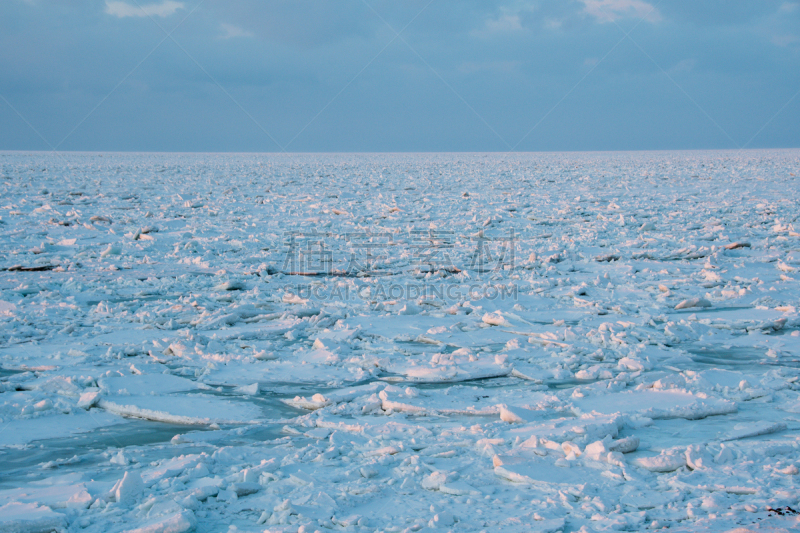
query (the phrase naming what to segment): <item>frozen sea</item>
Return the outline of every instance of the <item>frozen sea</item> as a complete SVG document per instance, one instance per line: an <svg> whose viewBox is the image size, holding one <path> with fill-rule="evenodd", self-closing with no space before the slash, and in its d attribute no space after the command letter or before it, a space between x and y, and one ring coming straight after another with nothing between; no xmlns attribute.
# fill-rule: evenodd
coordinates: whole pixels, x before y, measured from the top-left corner
<svg viewBox="0 0 800 533"><path fill-rule="evenodd" d="M443 531L790 531L800 529L800 209L800 150L513 154L149 154L0 152L0 532L184 532Z"/></svg>

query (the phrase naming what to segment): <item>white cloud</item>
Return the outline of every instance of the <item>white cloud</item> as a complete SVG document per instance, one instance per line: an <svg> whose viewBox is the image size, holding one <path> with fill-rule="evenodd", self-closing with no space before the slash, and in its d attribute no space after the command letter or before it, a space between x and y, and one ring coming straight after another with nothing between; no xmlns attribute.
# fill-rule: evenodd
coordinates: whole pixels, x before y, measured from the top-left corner
<svg viewBox="0 0 800 533"><path fill-rule="evenodd" d="M242 37L253 37L253 33L233 25L225 23L221 23L221 27L225 33L218 38L225 39L235 38Z"/></svg>
<svg viewBox="0 0 800 533"><path fill-rule="evenodd" d="M668 73L677 75L684 74L690 72L696 67L697 61L693 58L688 58L680 61L672 67L668 69Z"/></svg>
<svg viewBox="0 0 800 533"><path fill-rule="evenodd" d="M505 35L514 34L525 30L520 15L520 10L515 11L507 8L501 8L501 12L495 17L487 19L484 23L483 27L474 30L470 33L474 36L482 38L491 38L500 35Z"/></svg>
<svg viewBox="0 0 800 533"><path fill-rule="evenodd" d="M776 35L771 38L772 43L776 45L776 46L785 47L789 46L799 41L800 39L798 36L789 34L790 35Z"/></svg>
<svg viewBox="0 0 800 533"><path fill-rule="evenodd" d="M523 29L518 15L505 14L497 19L486 21L486 30L491 33L507 33L517 31Z"/></svg>
<svg viewBox="0 0 800 533"><path fill-rule="evenodd" d="M184 3L171 0L166 0L159 4L153 3L140 6L136 5L131 5L122 1L113 1L107 0L106 5L105 12L110 15L120 18L129 17L146 17L150 16L167 17L184 8Z"/></svg>
<svg viewBox="0 0 800 533"><path fill-rule="evenodd" d="M585 6L585 12L595 17L601 22L612 22L624 17L634 17L643 19L649 22L657 22L661 20L660 12L650 4L642 0L582 0Z"/></svg>
<svg viewBox="0 0 800 533"><path fill-rule="evenodd" d="M459 67L459 71L466 74L470 74L480 72L510 73L516 71L521 64L519 61L490 61L488 62L463 62Z"/></svg>

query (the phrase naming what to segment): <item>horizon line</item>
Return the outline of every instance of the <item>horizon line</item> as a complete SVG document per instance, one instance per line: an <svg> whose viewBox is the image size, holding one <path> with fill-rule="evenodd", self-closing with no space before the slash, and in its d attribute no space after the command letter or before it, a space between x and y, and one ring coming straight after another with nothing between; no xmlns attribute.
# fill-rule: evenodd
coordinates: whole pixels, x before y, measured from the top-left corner
<svg viewBox="0 0 800 533"><path fill-rule="evenodd" d="M655 149L563 150L501 151L357 151L303 151L291 152L269 151L179 151L135 150L54 150L0 149L0 155L13 154L60 155L64 154L75 155L93 155L114 154L125 155L150 154L221 155L269 155L273 156L310 155L404 155L427 154L466 154L499 155L552 154L588 154L639 153L698 152L745 152L768 151L783 151L800 150L800 145L791 147L731 148L659 148Z"/></svg>

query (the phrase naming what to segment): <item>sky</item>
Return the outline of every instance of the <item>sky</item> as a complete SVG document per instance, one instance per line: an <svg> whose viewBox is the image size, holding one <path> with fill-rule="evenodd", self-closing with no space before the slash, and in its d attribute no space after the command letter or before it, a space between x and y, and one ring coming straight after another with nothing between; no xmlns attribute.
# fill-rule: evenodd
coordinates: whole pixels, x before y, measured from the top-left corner
<svg viewBox="0 0 800 533"><path fill-rule="evenodd" d="M0 150L315 152L550 151L716 149L800 147L800 1L675 0L1 0L0 5Z"/></svg>

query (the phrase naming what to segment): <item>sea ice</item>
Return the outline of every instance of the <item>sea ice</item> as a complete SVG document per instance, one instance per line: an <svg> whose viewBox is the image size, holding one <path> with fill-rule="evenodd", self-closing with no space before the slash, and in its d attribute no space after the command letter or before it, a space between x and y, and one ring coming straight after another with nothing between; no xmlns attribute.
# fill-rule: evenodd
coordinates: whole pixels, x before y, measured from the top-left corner
<svg viewBox="0 0 800 533"><path fill-rule="evenodd" d="M798 500L800 384L800 299L797 206L800 199L800 151L549 154L248 154L0 154L0 530L171 533L194 531L541 531L798 529Z"/></svg>

